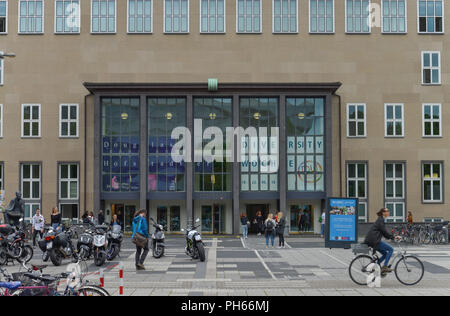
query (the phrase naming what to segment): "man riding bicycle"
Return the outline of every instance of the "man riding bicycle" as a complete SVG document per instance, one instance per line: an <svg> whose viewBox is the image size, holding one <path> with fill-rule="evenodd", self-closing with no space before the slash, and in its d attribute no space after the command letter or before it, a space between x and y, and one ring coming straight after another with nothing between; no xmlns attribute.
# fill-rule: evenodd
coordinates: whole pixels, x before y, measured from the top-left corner
<svg viewBox="0 0 450 316"><path fill-rule="evenodd" d="M387 208L383 208L377 213L378 219L371 228L366 237L364 243L371 247L376 251L380 252L382 255L378 263L382 266L381 274L391 273L393 270L389 267L389 263L394 251L394 249L388 244L382 241L382 237L383 237L389 240L400 239L400 237L392 235L386 228L385 223L386 218L391 214Z"/></svg>

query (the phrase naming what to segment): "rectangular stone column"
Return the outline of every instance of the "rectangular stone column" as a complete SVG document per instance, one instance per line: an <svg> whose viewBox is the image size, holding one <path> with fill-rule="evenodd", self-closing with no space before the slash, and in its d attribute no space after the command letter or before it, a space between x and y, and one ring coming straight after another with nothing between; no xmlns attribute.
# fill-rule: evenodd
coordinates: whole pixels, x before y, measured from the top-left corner
<svg viewBox="0 0 450 316"><path fill-rule="evenodd" d="M139 209L146 209L147 207L147 159L148 137L148 131L147 108L147 100L146 96L142 95L140 97L140 149L139 153L140 161L140 194Z"/></svg>
<svg viewBox="0 0 450 316"><path fill-rule="evenodd" d="M279 117L279 179L279 185L280 211L286 215L288 210L287 209L287 200L286 202L287 194L287 158L286 156L287 148L286 125L286 98L285 94L280 96Z"/></svg>
<svg viewBox="0 0 450 316"><path fill-rule="evenodd" d="M233 234L239 234L241 226L240 221L240 165L238 161L237 152L238 146L241 146L240 142L241 140L234 137L234 149L233 176L233 201L232 205L233 209ZM239 126L240 107L239 102L239 96L234 94L233 99L233 127L235 128Z"/></svg>
<svg viewBox="0 0 450 316"><path fill-rule="evenodd" d="M193 155L193 148L192 149L191 158L191 162L187 162L186 164L186 215L188 220L193 220L194 215L194 211L193 194L194 176L193 171L193 161L192 163ZM186 115L187 123L187 127L191 133L191 142L193 147L193 137L194 128L193 124L194 122L193 99L192 95L187 95L187 111Z"/></svg>

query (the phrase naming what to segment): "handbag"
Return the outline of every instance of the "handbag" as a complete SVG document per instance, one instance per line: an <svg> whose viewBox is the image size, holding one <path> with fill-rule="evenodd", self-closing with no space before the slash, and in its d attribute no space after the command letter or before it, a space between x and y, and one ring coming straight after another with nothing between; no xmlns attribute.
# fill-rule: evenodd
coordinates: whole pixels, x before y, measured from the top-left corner
<svg viewBox="0 0 450 316"><path fill-rule="evenodd" d="M142 248L146 248L148 244L148 238L141 234L136 231L140 228L143 219L141 219L138 226L137 227L135 233L134 231L134 236L132 240L132 244L133 243L138 247Z"/></svg>

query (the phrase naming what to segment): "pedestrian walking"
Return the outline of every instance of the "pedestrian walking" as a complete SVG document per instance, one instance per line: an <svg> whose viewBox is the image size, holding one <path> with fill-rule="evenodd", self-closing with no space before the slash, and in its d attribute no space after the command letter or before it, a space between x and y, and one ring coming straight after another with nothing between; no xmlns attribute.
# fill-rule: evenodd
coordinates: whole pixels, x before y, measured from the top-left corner
<svg viewBox="0 0 450 316"><path fill-rule="evenodd" d="M53 230L58 231L62 229L62 217L57 208L55 207L53 207L51 217L51 228L52 226Z"/></svg>
<svg viewBox="0 0 450 316"><path fill-rule="evenodd" d="M241 220L242 230L243 238L246 239L248 238L248 233L249 225L250 223L248 218L246 214L244 213L242 213L241 216Z"/></svg>
<svg viewBox="0 0 450 316"><path fill-rule="evenodd" d="M269 240L270 238L272 249L274 246L275 234L276 224L275 220L273 218L273 214L271 213L269 213L268 217L265 222L265 231L266 243L266 247L269 247Z"/></svg>
<svg viewBox="0 0 450 316"><path fill-rule="evenodd" d="M264 233L264 218L261 212L262 211L258 211L256 216L255 221L257 225L257 235L260 236Z"/></svg>
<svg viewBox="0 0 450 316"><path fill-rule="evenodd" d="M409 226L413 226L414 222L412 212L410 211L409 210L407 218L407 222Z"/></svg>
<svg viewBox="0 0 450 316"><path fill-rule="evenodd" d="M305 226L306 216L303 210L300 211L299 220L299 230L300 232L304 232L305 230Z"/></svg>
<svg viewBox="0 0 450 316"><path fill-rule="evenodd" d="M304 214L305 221L304 226L305 232L309 232L311 229L311 216L309 211L305 211Z"/></svg>
<svg viewBox="0 0 450 316"><path fill-rule="evenodd" d="M286 221L284 217L282 212L279 212L277 216L277 220L276 233L279 239L279 248L285 248L285 244L284 235L286 225Z"/></svg>
<svg viewBox="0 0 450 316"><path fill-rule="evenodd" d="M98 219L98 223L99 225L103 225L105 221L105 218L103 210L100 210L99 212Z"/></svg>
<svg viewBox="0 0 450 316"><path fill-rule="evenodd" d="M325 208L322 212L321 216L319 220L319 221L321 225L321 237L324 238L325 234L326 215Z"/></svg>
<svg viewBox="0 0 450 316"><path fill-rule="evenodd" d="M148 231L148 227L146 218L147 212L144 208L135 213L134 218L132 224L132 240L136 247L135 265L137 270L145 270L144 263L147 256L149 252L149 245L148 247L150 237Z"/></svg>
<svg viewBox="0 0 450 316"><path fill-rule="evenodd" d="M44 217L41 215L40 210L41 209L37 209L35 214L32 219L32 229L33 243L33 247L36 247L36 237L39 233L40 239L42 239L44 231L45 221Z"/></svg>

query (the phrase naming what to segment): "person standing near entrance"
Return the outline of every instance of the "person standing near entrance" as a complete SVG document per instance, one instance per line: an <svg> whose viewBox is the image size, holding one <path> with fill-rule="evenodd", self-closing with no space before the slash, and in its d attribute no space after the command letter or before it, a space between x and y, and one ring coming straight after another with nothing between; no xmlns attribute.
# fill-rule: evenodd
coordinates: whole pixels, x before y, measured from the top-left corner
<svg viewBox="0 0 450 316"><path fill-rule="evenodd" d="M61 229L62 229L62 217L57 208L55 207L54 206L52 210L51 221L51 228L52 226L53 230L58 231Z"/></svg>
<svg viewBox="0 0 450 316"><path fill-rule="evenodd" d="M133 233L132 236L132 240L136 245L136 251L135 262L137 270L145 270L144 263L147 256L149 252L149 247L148 245L150 237L148 231L148 227L146 218L147 214L147 210L142 209L134 214L134 218L132 224L132 229Z"/></svg>
<svg viewBox="0 0 450 316"><path fill-rule="evenodd" d="M323 210L320 218L321 230L321 237L324 238L325 232L326 217L326 213L324 208Z"/></svg>
<svg viewBox="0 0 450 316"><path fill-rule="evenodd" d="M266 243L266 247L269 247L269 238L271 241L272 248L274 247L275 231L276 227L276 223L274 219L273 218L273 214L271 213L269 213L268 217L265 222L265 231Z"/></svg>
<svg viewBox="0 0 450 316"><path fill-rule="evenodd" d="M40 214L40 209L37 209L36 212L35 216L32 219L32 229L33 243L33 247L36 247L36 237L38 233L40 235L40 239L42 239L44 231L45 221L44 217Z"/></svg>
<svg viewBox="0 0 450 316"><path fill-rule="evenodd" d="M305 213L303 210L300 210L299 219L299 230L300 232L304 232L305 230L305 222L306 218Z"/></svg>
<svg viewBox="0 0 450 316"><path fill-rule="evenodd" d="M104 210L100 210L99 212L98 219L98 223L99 225L103 225L103 224L105 221L105 217L103 211Z"/></svg>
<svg viewBox="0 0 450 316"><path fill-rule="evenodd" d="M309 232L311 228L311 224L310 222L311 220L311 216L309 211L305 211L304 213L305 221L304 226L305 232Z"/></svg>
<svg viewBox="0 0 450 316"><path fill-rule="evenodd" d="M264 233L264 218L261 212L262 211L258 211L256 216L255 221L257 225L257 235L260 236Z"/></svg>
<svg viewBox="0 0 450 316"><path fill-rule="evenodd" d="M243 238L246 239L248 238L248 226L250 223L248 218L246 214L244 213L242 213L241 216L241 220L242 230Z"/></svg>
<svg viewBox="0 0 450 316"><path fill-rule="evenodd" d="M278 235L279 241L279 248L285 248L285 244L284 235L286 225L286 221L284 217L282 212L279 212L277 216L277 220L276 233Z"/></svg>

